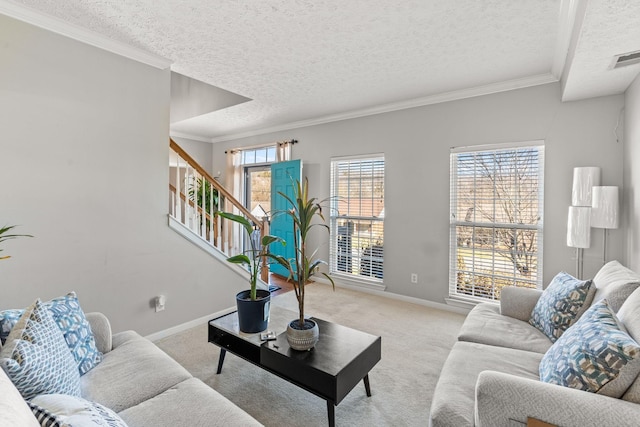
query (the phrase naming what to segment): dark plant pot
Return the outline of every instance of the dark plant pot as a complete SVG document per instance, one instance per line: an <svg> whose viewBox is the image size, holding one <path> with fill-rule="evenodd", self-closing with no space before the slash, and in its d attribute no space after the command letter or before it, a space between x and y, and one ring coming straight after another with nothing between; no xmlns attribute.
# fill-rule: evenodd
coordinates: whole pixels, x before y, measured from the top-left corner
<svg viewBox="0 0 640 427"><path fill-rule="evenodd" d="M257 298L254 302L250 298L250 290L241 291L236 295L236 299L240 331L247 333L255 333L263 331L267 329L269 320L270 298L271 295L269 291L257 289Z"/></svg>
<svg viewBox="0 0 640 427"><path fill-rule="evenodd" d="M319 338L319 329L317 323L310 319L305 319L305 324L303 328L299 324L299 319L289 322L286 333L287 340L291 349L302 351L307 351L314 347Z"/></svg>

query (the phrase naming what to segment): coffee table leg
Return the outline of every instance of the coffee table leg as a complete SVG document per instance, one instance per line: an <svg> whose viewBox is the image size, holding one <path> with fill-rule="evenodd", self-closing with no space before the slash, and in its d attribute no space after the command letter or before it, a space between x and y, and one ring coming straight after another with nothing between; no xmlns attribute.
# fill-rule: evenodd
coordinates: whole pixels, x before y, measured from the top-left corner
<svg viewBox="0 0 640 427"><path fill-rule="evenodd" d="M368 373L363 379L363 380L365 387L366 393L368 397L371 397L370 383L369 382Z"/></svg>
<svg viewBox="0 0 640 427"><path fill-rule="evenodd" d="M335 405L331 402L327 400L327 409L328 417L329 427L335 427Z"/></svg>
<svg viewBox="0 0 640 427"><path fill-rule="evenodd" d="M226 354L226 350L221 348L220 353L219 359L218 363L217 374L220 374L222 370L223 365L225 356Z"/></svg>

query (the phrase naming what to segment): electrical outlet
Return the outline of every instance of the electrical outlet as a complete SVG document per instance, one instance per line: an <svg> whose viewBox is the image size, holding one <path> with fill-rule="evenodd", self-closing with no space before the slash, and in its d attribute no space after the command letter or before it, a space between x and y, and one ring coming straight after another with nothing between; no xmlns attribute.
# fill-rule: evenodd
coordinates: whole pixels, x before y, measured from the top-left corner
<svg viewBox="0 0 640 427"><path fill-rule="evenodd" d="M416 284L418 283L418 277L417 273L412 273L411 276L411 283Z"/></svg>
<svg viewBox="0 0 640 427"><path fill-rule="evenodd" d="M162 311L165 309L165 305L166 299L164 295L160 295L155 298L155 311L157 312Z"/></svg>

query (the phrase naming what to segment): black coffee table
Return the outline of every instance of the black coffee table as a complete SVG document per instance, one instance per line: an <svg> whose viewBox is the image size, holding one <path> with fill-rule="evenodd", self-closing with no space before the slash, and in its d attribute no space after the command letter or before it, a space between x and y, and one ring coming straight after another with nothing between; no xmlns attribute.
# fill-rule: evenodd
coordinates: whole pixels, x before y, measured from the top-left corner
<svg viewBox="0 0 640 427"><path fill-rule="evenodd" d="M289 321L297 318L297 313L272 306L270 316L269 329L277 333L276 340L264 342L260 341L259 334L247 334L239 331L236 312L209 321L208 341L221 347L217 373L221 373L226 352L230 352L326 400L327 404L329 426L335 426L335 408L362 379L367 396L371 396L368 373L381 358L381 337L315 318L320 330L320 339L312 350L302 352L290 349L284 331Z"/></svg>

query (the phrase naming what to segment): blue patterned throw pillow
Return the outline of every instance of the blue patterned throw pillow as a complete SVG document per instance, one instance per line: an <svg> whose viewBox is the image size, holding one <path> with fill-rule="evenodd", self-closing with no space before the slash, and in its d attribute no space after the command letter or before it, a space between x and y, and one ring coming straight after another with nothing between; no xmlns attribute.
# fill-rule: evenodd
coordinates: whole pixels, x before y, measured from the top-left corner
<svg viewBox="0 0 640 427"><path fill-rule="evenodd" d="M12 330L0 354L0 365L26 400L39 394L46 393L60 393L76 395L80 395L79 376L77 366L60 330L48 310L38 299L33 305L28 308Z"/></svg>
<svg viewBox="0 0 640 427"><path fill-rule="evenodd" d="M35 415L41 426L52 427L82 426L103 427L127 427L126 423L114 412L110 409L96 402L89 401L80 397L58 394L38 395L28 403L34 415Z"/></svg>
<svg viewBox="0 0 640 427"><path fill-rule="evenodd" d="M7 310L0 311L0 349L2 344L4 344L11 331L17 322L24 312L24 310L20 309L11 309Z"/></svg>
<svg viewBox="0 0 640 427"><path fill-rule="evenodd" d="M554 343L582 314L591 304L595 291L591 280L584 281L577 279L565 272L561 272L555 276L551 283L543 292L532 311L529 323L541 331Z"/></svg>
<svg viewBox="0 0 640 427"><path fill-rule="evenodd" d="M90 370L102 361L103 355L97 348L94 336L89 323L77 299L75 292L72 292L64 296L56 298L46 303L61 331L78 365L80 375L84 374Z"/></svg>
<svg viewBox="0 0 640 427"><path fill-rule="evenodd" d="M626 332L606 300L601 300L593 305L584 315L555 342L543 357L539 366L540 380L545 382L595 393L617 398L621 397L633 382L640 372L640 346Z"/></svg>
<svg viewBox="0 0 640 427"><path fill-rule="evenodd" d="M51 311L53 318L62 332L65 339L77 363L80 375L83 375L102 361L103 355L97 348L91 328L80 305L75 292L70 292L69 294L56 298L43 304ZM5 339L24 310L19 309L0 311L0 339L6 334Z"/></svg>

